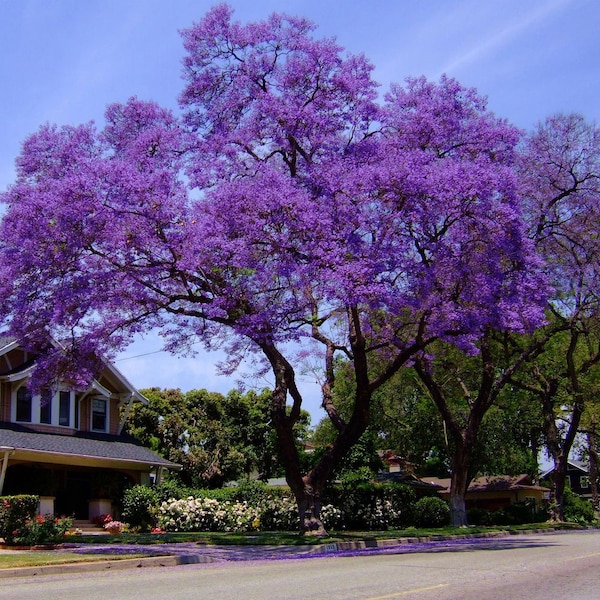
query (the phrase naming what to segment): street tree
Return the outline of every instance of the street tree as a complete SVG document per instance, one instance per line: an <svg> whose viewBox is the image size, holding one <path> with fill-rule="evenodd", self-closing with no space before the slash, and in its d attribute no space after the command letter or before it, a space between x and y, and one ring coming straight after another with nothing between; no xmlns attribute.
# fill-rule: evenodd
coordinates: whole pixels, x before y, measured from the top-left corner
<svg viewBox="0 0 600 600"><path fill-rule="evenodd" d="M598 235L600 224L600 129L577 114L561 115L546 118L525 140L518 163L519 178L525 213L529 226L528 235L544 260L553 291L547 307L547 324L530 337L520 338L510 337L511 350L519 352L527 346L531 349L529 361L513 375L513 383L530 392L538 401L543 412L545 443L553 463L552 490L552 520L564 521L564 496L567 462L578 432L586 405L597 395L597 371L600 360L600 300L598 283L600 272L600 247Z"/></svg>
<svg viewBox="0 0 600 600"><path fill-rule="evenodd" d="M450 509L451 521L454 526L467 526L466 495L470 480L479 471L520 465L531 471L536 463L528 460L530 440L529 435L513 428L508 429L508 424L501 419L502 414L500 398L507 395L507 388L513 373L530 357L531 349L526 347L519 353L512 353L510 361L506 362L501 341L505 333L489 328L481 332L478 342L478 352L470 357L459 348L454 348L443 342L437 342L443 346L434 350L433 356L419 355L414 362L414 369L442 417L449 439L450 479ZM493 453L485 452L486 444L493 442L493 435L504 429L504 440L510 445L515 443L515 435L521 438L514 448L519 447L522 451L513 455L514 461L498 461ZM526 411L517 411L517 415L522 418ZM505 400L506 413L511 403ZM491 439L481 439L487 434Z"/></svg>
<svg viewBox="0 0 600 600"><path fill-rule="evenodd" d="M45 126L26 140L17 163L17 180L3 196L7 209L2 225L0 298L8 329L39 356L36 381L58 374L82 386L99 368L97 356L111 357L139 332L159 329L168 351L187 352L197 340L226 349L231 369L249 352L255 352L274 379L271 415L287 480L297 500L301 532L324 533L320 512L322 491L331 473L367 429L373 392L437 339L477 353L480 334L488 330L527 331L538 324L545 295L544 282L537 276L535 254L523 232L513 167L518 130L488 112L482 97L445 76L436 84L419 77L393 87L379 104L371 65L363 56L347 55L333 39L313 39L314 26L305 20L276 14L264 21L243 25L233 20L231 9L221 4L183 34L185 50L182 119L155 104L135 99L108 107L105 126ZM322 407L338 433L314 467L304 473L293 429L302 415L302 395L295 378L308 355L321 360ZM343 419L333 401L336 357L340 355L351 361L356 385L351 413ZM48 345L49 335L60 345Z"/></svg>
<svg viewBox="0 0 600 600"><path fill-rule="evenodd" d="M225 395L204 390L194 390L184 393L177 389L164 390L153 388L140 391L150 400L147 405L134 405L126 421L126 431L131 435L166 458L182 466L182 471L172 476L185 486L200 488L222 486L224 482L255 476L266 478L279 474L275 439L269 423L271 399L271 393L268 389L258 393L251 390L245 393L234 390ZM307 432L298 427L297 443ZM309 416L305 414L305 424L309 423Z"/></svg>

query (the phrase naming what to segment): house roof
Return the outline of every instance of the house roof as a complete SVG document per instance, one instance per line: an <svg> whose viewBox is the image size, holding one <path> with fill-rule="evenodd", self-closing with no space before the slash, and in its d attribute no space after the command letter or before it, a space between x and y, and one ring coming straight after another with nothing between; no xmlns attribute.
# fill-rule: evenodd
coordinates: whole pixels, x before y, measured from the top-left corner
<svg viewBox="0 0 600 600"><path fill-rule="evenodd" d="M586 474L590 473L589 472L589 466L587 462L571 459L567 459L567 465ZM544 479L548 478L554 471L554 466L546 471L541 475L541 478Z"/></svg>
<svg viewBox="0 0 600 600"><path fill-rule="evenodd" d="M127 379L112 363L103 360L104 367L103 374L112 378L117 381L121 390L132 398L144 404L149 402ZM30 376L35 366L35 356L22 364L6 371L0 373L0 379L8 381L16 381L24 379ZM0 356L9 352L19 347L18 339L2 334L0 334ZM94 389L103 393L106 388L95 379L89 383L89 390Z"/></svg>
<svg viewBox="0 0 600 600"><path fill-rule="evenodd" d="M481 493L494 493L506 491L529 490L546 490L546 488L532 484L530 477L526 474L522 474L517 476L484 476L473 479L470 483L467 492L472 493L476 492ZM449 493L451 480L448 478L439 478L431 477L425 480L431 483L441 486L440 493Z"/></svg>
<svg viewBox="0 0 600 600"><path fill-rule="evenodd" d="M395 471L393 472L382 472L378 473L377 480L380 482L402 483L416 488L423 489L437 490L441 488L441 486L425 479L426 478L420 478L408 471Z"/></svg>
<svg viewBox="0 0 600 600"><path fill-rule="evenodd" d="M133 468L163 467L180 470L180 466L161 457L129 436L81 432L76 432L72 435L60 435L35 431L24 426L0 421L0 448L5 449L14 449L16 459L20 455L34 457L41 462L63 462L71 460L74 464L81 461L88 462L101 462L114 464L118 463Z"/></svg>

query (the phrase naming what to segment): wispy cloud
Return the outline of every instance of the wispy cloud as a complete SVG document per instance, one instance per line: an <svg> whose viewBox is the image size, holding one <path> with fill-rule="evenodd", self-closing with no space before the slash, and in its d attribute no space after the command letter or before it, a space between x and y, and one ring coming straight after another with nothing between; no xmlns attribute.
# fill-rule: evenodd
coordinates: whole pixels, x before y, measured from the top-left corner
<svg viewBox="0 0 600 600"><path fill-rule="evenodd" d="M474 62L482 60L488 56L504 47L517 37L526 33L539 25L545 20L562 11L563 11L576 0L553 0L533 8L524 13L519 13L516 20L510 22L497 32L487 38L487 34L491 28L483 30L486 35L485 39L479 38L477 44L468 48L460 55L452 58L450 62L445 65L438 75L445 73L451 73L463 68L472 66Z"/></svg>

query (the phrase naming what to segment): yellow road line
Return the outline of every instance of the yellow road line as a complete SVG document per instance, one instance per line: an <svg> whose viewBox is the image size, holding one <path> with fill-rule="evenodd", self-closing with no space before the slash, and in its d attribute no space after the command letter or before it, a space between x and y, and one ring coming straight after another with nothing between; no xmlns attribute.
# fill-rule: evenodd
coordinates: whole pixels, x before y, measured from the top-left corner
<svg viewBox="0 0 600 600"><path fill-rule="evenodd" d="M438 585L408 590L387 595L372 597L364 599L367 600L381 600L403 596L409 594L433 590L442 588L447 586L450 584L438 584Z"/></svg>
<svg viewBox="0 0 600 600"><path fill-rule="evenodd" d="M573 557L565 559L566 561L570 561L575 560L586 558L598 556L600 556L600 552L596 552L591 554Z"/></svg>

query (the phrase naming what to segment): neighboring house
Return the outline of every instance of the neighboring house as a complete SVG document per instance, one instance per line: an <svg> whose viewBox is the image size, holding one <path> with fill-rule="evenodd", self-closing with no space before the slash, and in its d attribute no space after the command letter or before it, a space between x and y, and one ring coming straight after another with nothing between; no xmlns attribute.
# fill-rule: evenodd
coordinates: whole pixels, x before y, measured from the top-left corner
<svg viewBox="0 0 600 600"><path fill-rule="evenodd" d="M587 463L579 460L567 460L566 481L573 492L585 498L591 499L591 490L589 472L589 467ZM541 478L542 480L546 481L550 480L553 469L551 469L542 474Z"/></svg>
<svg viewBox="0 0 600 600"><path fill-rule="evenodd" d="M424 496L435 495L435 492L440 490L440 486L434 483L427 481L427 478L420 478L410 471L403 471L393 470L395 471L382 472L378 473L377 482L382 483L400 483L408 486L414 489L417 498Z"/></svg>
<svg viewBox="0 0 600 600"><path fill-rule="evenodd" d="M548 499L549 489L533 484L528 475L523 474L516 476L486 476L473 479L469 485L465 499L467 509L474 508L481 508L494 511L518 502L533 501L538 505ZM450 478L443 478L428 477L423 479L429 483L441 486L438 493L445 499L450 499Z"/></svg>
<svg viewBox="0 0 600 600"><path fill-rule="evenodd" d="M107 363L101 374L83 391L75 391L65 387L44 390L39 394L32 394L27 385L34 366L34 359L15 340L0 337L0 495L31 493L42 496L40 512L73 516L78 519L91 519L100 514L112 513L124 490L133 484L149 483L151 479L160 480L163 469L178 469L179 465L167 461L122 432L126 417L133 402L148 403L114 366Z"/></svg>

